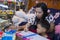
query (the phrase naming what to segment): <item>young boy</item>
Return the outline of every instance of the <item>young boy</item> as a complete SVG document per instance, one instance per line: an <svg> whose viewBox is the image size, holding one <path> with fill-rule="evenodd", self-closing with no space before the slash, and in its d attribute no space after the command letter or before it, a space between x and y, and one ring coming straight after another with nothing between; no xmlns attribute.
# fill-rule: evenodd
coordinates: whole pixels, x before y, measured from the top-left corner
<svg viewBox="0 0 60 40"><path fill-rule="evenodd" d="M37 33L43 36L44 37L48 38L49 40L50 38L47 34L50 27L50 24L46 21L40 21L42 22L38 22L37 27Z"/></svg>
<svg viewBox="0 0 60 40"><path fill-rule="evenodd" d="M3 31L7 32L8 31L12 30L16 30L16 27L12 24L10 23L4 27Z"/></svg>
<svg viewBox="0 0 60 40"><path fill-rule="evenodd" d="M17 27L18 31L22 31L25 30L23 31L28 31L27 25L28 27L27 23L28 24L27 22L21 22L18 27L18 29Z"/></svg>

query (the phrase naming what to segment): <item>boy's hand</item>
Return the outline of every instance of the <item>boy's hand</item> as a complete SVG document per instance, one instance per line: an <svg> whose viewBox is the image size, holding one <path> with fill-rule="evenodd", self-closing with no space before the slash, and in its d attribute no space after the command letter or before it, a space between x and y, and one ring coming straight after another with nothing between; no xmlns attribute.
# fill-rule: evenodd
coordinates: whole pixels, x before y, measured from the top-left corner
<svg viewBox="0 0 60 40"><path fill-rule="evenodd" d="M27 32L28 30L28 28L24 28L24 31Z"/></svg>
<svg viewBox="0 0 60 40"><path fill-rule="evenodd" d="M26 30L26 33L29 29L30 23L27 23L24 29L25 32Z"/></svg>

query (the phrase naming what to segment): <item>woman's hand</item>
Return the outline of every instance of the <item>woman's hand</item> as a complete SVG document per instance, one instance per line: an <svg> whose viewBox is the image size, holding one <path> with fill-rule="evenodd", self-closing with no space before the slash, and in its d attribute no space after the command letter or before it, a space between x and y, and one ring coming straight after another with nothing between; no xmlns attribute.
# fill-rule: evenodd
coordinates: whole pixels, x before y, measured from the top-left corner
<svg viewBox="0 0 60 40"><path fill-rule="evenodd" d="M60 15L60 13L58 12L57 12L54 17L56 20Z"/></svg>

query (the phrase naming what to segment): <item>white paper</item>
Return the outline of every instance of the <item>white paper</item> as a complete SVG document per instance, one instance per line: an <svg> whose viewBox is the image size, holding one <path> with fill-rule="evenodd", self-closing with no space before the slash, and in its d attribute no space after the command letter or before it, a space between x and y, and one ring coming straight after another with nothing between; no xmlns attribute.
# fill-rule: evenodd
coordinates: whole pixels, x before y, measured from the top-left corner
<svg viewBox="0 0 60 40"><path fill-rule="evenodd" d="M29 31L27 32L22 31L18 34L20 34L24 36L29 36L30 37L26 37L27 39L34 40L48 40L48 39L37 34L32 36L30 36L28 35L36 34L34 33Z"/></svg>

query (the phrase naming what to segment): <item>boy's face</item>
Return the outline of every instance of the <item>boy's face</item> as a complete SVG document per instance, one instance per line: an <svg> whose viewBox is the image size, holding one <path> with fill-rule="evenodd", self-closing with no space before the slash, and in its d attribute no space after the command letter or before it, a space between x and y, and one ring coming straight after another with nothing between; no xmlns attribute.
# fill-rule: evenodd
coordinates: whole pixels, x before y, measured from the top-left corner
<svg viewBox="0 0 60 40"><path fill-rule="evenodd" d="M34 9L36 10L36 14L37 18L41 18L43 14L43 12L41 8L39 7Z"/></svg>
<svg viewBox="0 0 60 40"><path fill-rule="evenodd" d="M17 30L25 30L23 29L27 26L25 25L21 26L19 26L18 25Z"/></svg>
<svg viewBox="0 0 60 40"><path fill-rule="evenodd" d="M46 31L46 29L39 24L37 26L37 33L42 34L40 33L45 33Z"/></svg>
<svg viewBox="0 0 60 40"><path fill-rule="evenodd" d="M16 29L16 27L12 25L11 27L10 25L10 29Z"/></svg>

